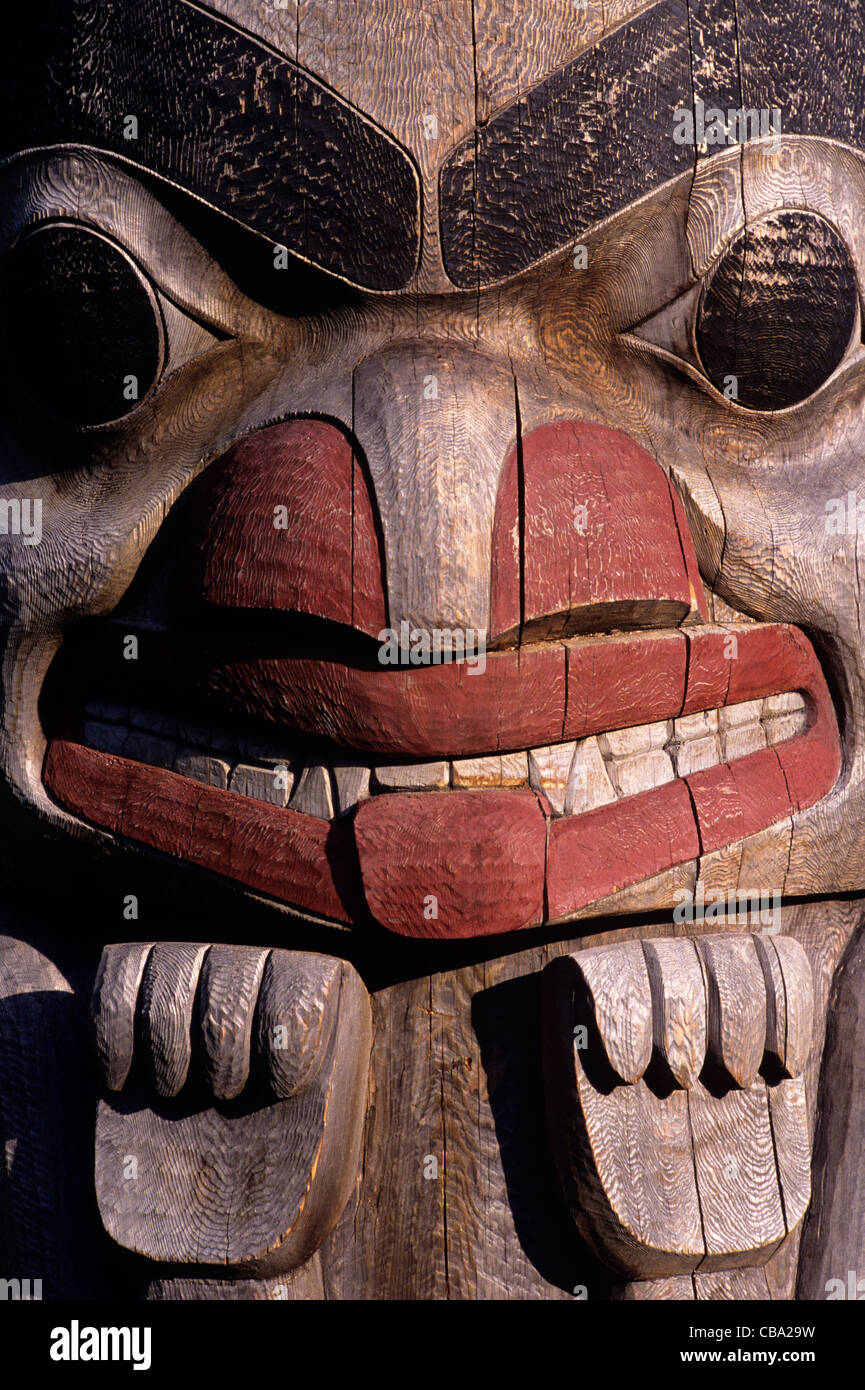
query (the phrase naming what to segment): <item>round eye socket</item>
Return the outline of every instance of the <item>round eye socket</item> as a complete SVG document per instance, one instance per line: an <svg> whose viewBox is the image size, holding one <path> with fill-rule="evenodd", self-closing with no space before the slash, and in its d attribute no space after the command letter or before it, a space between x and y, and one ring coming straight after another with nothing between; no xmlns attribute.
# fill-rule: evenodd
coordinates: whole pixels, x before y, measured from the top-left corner
<svg viewBox="0 0 865 1390"><path fill-rule="evenodd" d="M160 377L164 354L164 332L160 309L153 289L131 258L110 240L89 228L54 222L29 233L17 243L6 258L0 282L0 320L6 368L41 408L68 422L90 426L113 421L127 414L145 397Z"/></svg>
<svg viewBox="0 0 865 1390"><path fill-rule="evenodd" d="M803 401L823 384L843 359L856 323L858 296L855 272L845 244L829 224L814 214L791 211L772 215L744 230L733 242L709 278L700 297L695 326L696 348L705 373L720 392L729 387L729 376L736 377L736 399L741 404L760 411L779 410Z"/></svg>

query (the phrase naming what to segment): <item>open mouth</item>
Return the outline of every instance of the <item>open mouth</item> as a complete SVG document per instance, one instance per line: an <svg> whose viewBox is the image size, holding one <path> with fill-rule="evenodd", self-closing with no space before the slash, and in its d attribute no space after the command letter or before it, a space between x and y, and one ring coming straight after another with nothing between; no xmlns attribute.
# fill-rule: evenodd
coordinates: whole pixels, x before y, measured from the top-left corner
<svg viewBox="0 0 865 1390"><path fill-rule="evenodd" d="M492 934L558 923L619 890L760 831L822 800L838 777L841 747L831 699L813 648L801 630L785 625L714 626L591 637L488 654L484 672L459 664L385 670L296 655L216 655L203 644L142 630L140 662L117 662L118 630L107 623L76 669L89 672L79 709L49 741L43 781L56 802L96 827L219 874L303 912L348 925L370 919L401 935L451 938ZM207 710L195 719L176 711Z"/></svg>

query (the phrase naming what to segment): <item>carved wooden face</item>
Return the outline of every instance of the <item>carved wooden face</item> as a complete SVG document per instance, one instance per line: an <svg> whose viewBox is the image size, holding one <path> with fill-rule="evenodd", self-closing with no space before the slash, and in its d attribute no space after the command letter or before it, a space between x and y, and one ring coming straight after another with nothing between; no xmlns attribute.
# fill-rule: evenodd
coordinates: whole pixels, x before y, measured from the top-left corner
<svg viewBox="0 0 865 1390"><path fill-rule="evenodd" d="M691 27L682 5L474 3L303 6L160 3L99 5L100 25L71 45L66 7L44 7L12 65L24 83L8 114L2 233L6 401L0 551L4 620L2 768L7 813L25 844L44 836L129 861L156 850L151 873L182 863L192 892L208 870L280 912L418 936L479 936L621 911L671 909L694 886L803 896L863 888L865 729L857 501L865 442L860 300L865 266L865 141L855 61L833 73L849 102L824 101L825 41L833 10L820 3L804 38L784 5L739 5L741 65L724 22ZM59 55L47 86L45 51Z"/></svg>

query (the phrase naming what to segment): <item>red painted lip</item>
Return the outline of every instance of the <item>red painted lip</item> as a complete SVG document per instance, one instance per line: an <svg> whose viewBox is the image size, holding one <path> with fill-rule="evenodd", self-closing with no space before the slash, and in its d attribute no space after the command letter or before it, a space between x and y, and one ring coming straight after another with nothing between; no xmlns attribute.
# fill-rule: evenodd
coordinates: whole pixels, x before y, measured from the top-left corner
<svg viewBox="0 0 865 1390"><path fill-rule="evenodd" d="M480 755L547 744L796 690L805 697L810 721L804 733L784 743L577 816L550 820L548 806L529 789L380 794L333 823L265 804L57 737L48 745L44 784L61 806L95 825L220 874L299 909L343 923L363 922L369 913L385 927L404 936L450 938L492 934L563 921L592 902L667 869L755 833L823 799L840 771L840 741L831 699L813 648L800 630L784 624L618 636L487 655L486 672L473 675L465 664L369 671L300 657L198 664L196 688L225 709L365 751L417 758Z"/></svg>

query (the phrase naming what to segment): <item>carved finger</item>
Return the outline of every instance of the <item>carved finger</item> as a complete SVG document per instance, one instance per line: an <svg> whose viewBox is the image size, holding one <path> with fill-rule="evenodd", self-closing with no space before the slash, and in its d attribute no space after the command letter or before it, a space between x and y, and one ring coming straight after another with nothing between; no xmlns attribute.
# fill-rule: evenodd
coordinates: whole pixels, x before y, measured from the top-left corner
<svg viewBox="0 0 865 1390"><path fill-rule="evenodd" d="M808 958L799 943L790 937L771 937L769 942L779 962L783 984L784 1010L784 1031L783 1052L779 1051L779 1059L790 1077L794 1077L802 1073L810 1052L813 1030L814 992L812 975Z"/></svg>
<svg viewBox="0 0 865 1390"><path fill-rule="evenodd" d="M706 972L708 988L708 1053L713 1063L722 1068L745 1090L753 1084L762 1063L766 1041L766 986L753 938L749 936L725 935L699 938L698 947Z"/></svg>
<svg viewBox="0 0 865 1390"><path fill-rule="evenodd" d="M344 971L338 959L313 954L305 955L273 951L266 964L259 994L257 1030L259 1055L275 1095L286 1099L306 1088L319 1072L338 1019L342 1028L350 1029L350 1003L341 1003L340 994Z"/></svg>
<svg viewBox="0 0 865 1390"><path fill-rule="evenodd" d="M102 953L95 982L91 1005L96 1051L108 1089L118 1091L124 1087L132 1064L134 1049L136 1006L141 980L153 943L130 943L107 946Z"/></svg>
<svg viewBox="0 0 865 1390"><path fill-rule="evenodd" d="M654 1019L654 1045L666 1061L675 1080L686 1089L694 1085L703 1067L707 1042L707 1015L705 982L694 943L687 940L643 940L642 946L647 966L652 996Z"/></svg>
<svg viewBox="0 0 865 1390"><path fill-rule="evenodd" d="M592 948L574 956L575 966L582 976L593 1005L595 1022L606 1057L613 1070L624 1082L635 1082L642 1076L652 1056L652 997L648 973L640 942L634 942L616 946Z"/></svg>
<svg viewBox="0 0 865 1390"><path fill-rule="evenodd" d="M139 997L139 1022L141 1039L156 1092L163 1097L175 1097L186 1083L191 1058L191 1024L198 977L207 948L204 944L167 943L154 946L145 967Z"/></svg>
<svg viewBox="0 0 865 1390"><path fill-rule="evenodd" d="M617 1084L611 1073L637 1072L628 1018L636 996L638 1028L644 1023L631 943L589 950L552 962L544 972L544 1063L550 1143L568 1205L582 1234L609 1265L627 1276L655 1280L691 1272L709 1273L765 1263L802 1217L809 1201L809 1132L802 1079L767 1081L758 1073L766 1047L767 988L760 959L771 942L731 936L645 940L641 945L650 985L654 1045L679 1087L671 1086L661 1073L645 1069L633 1082ZM785 944L768 958L774 969L769 991L787 999L785 961L804 1035L809 995L800 951ZM776 1013L769 1038L774 1048L787 1016ZM586 1015L593 1028L573 1027Z"/></svg>
<svg viewBox="0 0 865 1390"><path fill-rule="evenodd" d="M217 1100L232 1100L240 1094L249 1079L251 1041L255 1009L260 983L269 952L263 949L215 945L209 949L201 971L199 991L199 1010L204 1053L205 1079Z"/></svg>

